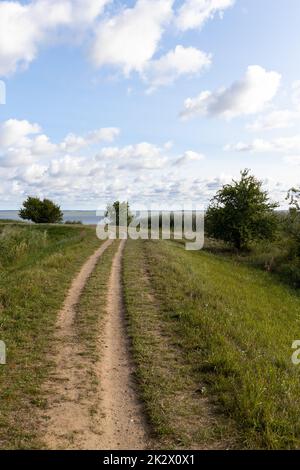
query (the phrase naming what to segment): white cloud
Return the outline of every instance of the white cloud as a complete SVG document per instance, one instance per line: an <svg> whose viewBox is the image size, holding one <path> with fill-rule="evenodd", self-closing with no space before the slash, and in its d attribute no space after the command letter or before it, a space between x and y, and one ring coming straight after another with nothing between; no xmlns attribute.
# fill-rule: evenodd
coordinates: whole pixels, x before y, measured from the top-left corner
<svg viewBox="0 0 300 470"><path fill-rule="evenodd" d="M25 138L29 135L36 134L40 132L40 127L36 124L32 124L26 120L10 119L0 124L0 147L7 147L15 145L20 146L25 144L24 138Z"/></svg>
<svg viewBox="0 0 300 470"><path fill-rule="evenodd" d="M33 155L43 155L45 156L53 154L57 150L57 146L51 142L48 136L44 134L40 134L33 139L30 146L31 151Z"/></svg>
<svg viewBox="0 0 300 470"><path fill-rule="evenodd" d="M196 115L221 117L227 119L231 119L240 116L254 114L262 111L266 105L274 98L279 88L281 80L281 75L273 71L268 72L263 68L257 65L253 65L248 67L245 77L242 79L233 83L229 88L223 88L214 92L208 91L204 91L194 98L189 98L185 101L183 110L180 116L184 119L192 117Z"/></svg>
<svg viewBox="0 0 300 470"><path fill-rule="evenodd" d="M227 145L225 148L226 151L251 152L262 153L271 152L291 154L300 152L300 135L296 135L294 136L277 138L272 140L256 139L249 143L240 142L236 144L232 145Z"/></svg>
<svg viewBox="0 0 300 470"><path fill-rule="evenodd" d="M120 133L120 129L115 127L109 127L105 128L101 128L97 130L89 132L87 135L86 139L89 144L93 144L101 142L112 142L118 137Z"/></svg>
<svg viewBox="0 0 300 470"><path fill-rule="evenodd" d="M35 158L30 149L22 147L20 148L16 147L12 147L7 149L3 155L0 154L0 167L9 168L14 168L29 165L34 162Z"/></svg>
<svg viewBox="0 0 300 470"><path fill-rule="evenodd" d="M75 152L85 147L89 146L103 142L113 142L120 132L119 128L101 128L94 131L89 132L86 136L79 136L72 133L68 134L60 145L61 150L66 152L71 153Z"/></svg>
<svg viewBox="0 0 300 470"><path fill-rule="evenodd" d="M205 53L200 50L193 47L184 47L181 45L177 45L174 50L169 51L167 54L155 60L150 61L145 69L144 78L150 85L149 91L153 91L160 86L171 84L177 79L182 76L191 76L199 74L199 72L211 65L211 55Z"/></svg>
<svg viewBox="0 0 300 470"><path fill-rule="evenodd" d="M17 68L26 66L34 60L38 53L39 47L50 39L52 40L58 28L62 27L82 29L92 24L101 13L106 5L110 0L33 0L26 4L18 2L2 1L0 4L0 76L7 75L15 72Z"/></svg>
<svg viewBox="0 0 300 470"><path fill-rule="evenodd" d="M300 112L293 111L287 109L283 110L276 110L269 113L265 115L259 117L251 124L247 126L247 129L255 132L268 130L289 128L294 126L296 120L300 119Z"/></svg>
<svg viewBox="0 0 300 470"><path fill-rule="evenodd" d="M25 120L10 119L0 124L0 166L7 167L13 167L19 165L26 165L31 164L40 158L52 157L57 155L74 153L83 149L106 142L113 142L119 134L120 130L114 127L101 128L90 132L83 136L79 136L71 133L66 136L63 141L57 144L52 142L47 135L41 133L41 127L37 124L33 124Z"/></svg>
<svg viewBox="0 0 300 470"><path fill-rule="evenodd" d="M183 152L185 153L174 162L174 165L180 165L185 164L191 162L203 160L205 158L204 154L199 153L194 151L189 150L185 152Z"/></svg>
<svg viewBox="0 0 300 470"><path fill-rule="evenodd" d="M97 27L95 41L91 53L91 57L96 66L111 65L121 68L126 76L133 71L142 72L145 66L155 53L159 45L165 27L172 17L172 10L173 0L138 0L133 8L126 8L121 10L121 12L99 23Z"/></svg>
<svg viewBox="0 0 300 470"><path fill-rule="evenodd" d="M158 169L163 167L167 163L168 159L165 154L165 149L162 148L147 142L143 142L134 145L130 145L123 147L106 147L102 149L97 156L97 160L106 159L110 159L110 163L115 163L111 160L114 160L118 169L126 170L128 169L132 170L139 169Z"/></svg>
<svg viewBox="0 0 300 470"><path fill-rule="evenodd" d="M47 170L47 166L43 165L35 164L33 164L18 172L20 173L17 176L20 180L30 184L35 183L41 181Z"/></svg>
<svg viewBox="0 0 300 470"><path fill-rule="evenodd" d="M224 10L234 5L235 0L186 0L180 8L178 12L176 20L176 24L179 29L183 31L196 28L201 28L206 21L211 18L218 12L221 14L225 11Z"/></svg>
<svg viewBox="0 0 300 470"><path fill-rule="evenodd" d="M55 159L51 160L48 170L50 176L54 177L71 176L86 176L90 172L91 168L91 163L86 160L88 159L74 157L69 155L67 155L59 159Z"/></svg>
<svg viewBox="0 0 300 470"><path fill-rule="evenodd" d="M300 81L294 81L292 84L290 96L291 98L291 104L290 108L282 109L278 108L258 117L253 123L249 124L246 128L251 131L265 131L269 130L289 128L294 126L296 122L300 119Z"/></svg>

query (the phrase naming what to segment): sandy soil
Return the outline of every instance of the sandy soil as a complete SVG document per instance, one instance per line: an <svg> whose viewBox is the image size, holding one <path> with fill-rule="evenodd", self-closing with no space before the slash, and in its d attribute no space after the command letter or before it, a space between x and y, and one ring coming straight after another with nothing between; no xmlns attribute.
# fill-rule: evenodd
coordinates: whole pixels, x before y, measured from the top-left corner
<svg viewBox="0 0 300 470"><path fill-rule="evenodd" d="M101 367L102 409L104 413L103 434L101 438L101 449L112 449L131 450L146 449L149 444L147 428L143 415L142 407L137 398L133 376L134 368L129 351L129 342L126 333L126 326L122 299L121 276L121 257L125 242L122 241L113 262L109 286L107 306L108 314L104 337L104 347Z"/></svg>
<svg viewBox="0 0 300 470"><path fill-rule="evenodd" d="M137 399L132 374L134 369L130 358L129 343L127 338L122 298L121 275L121 263L124 241L122 241L113 261L107 297L107 314L104 332L99 330L99 345L101 360L93 366L99 382L97 392L90 393L88 370L90 366L89 359L84 356L82 347L78 342L74 328L75 307L79 300L83 288L101 255L112 242L107 240L87 261L73 282L57 321L56 345L54 354L55 370L45 385L48 404L43 416L43 441L48 449L143 449L148 447L147 429L141 405Z"/></svg>
<svg viewBox="0 0 300 470"><path fill-rule="evenodd" d="M43 430L43 440L47 448L54 449L72 449L97 448L97 443L99 439L99 435L91 429L90 406L90 397L85 394L86 375L85 370L85 361L80 345L77 340L74 328L75 307L79 300L83 289L96 264L103 253L112 242L108 240L90 257L74 280L66 298L63 307L58 316L57 327L54 349L54 355L51 359L55 362L55 370L45 385L45 392L47 397L48 405L45 411L46 417L46 424Z"/></svg>

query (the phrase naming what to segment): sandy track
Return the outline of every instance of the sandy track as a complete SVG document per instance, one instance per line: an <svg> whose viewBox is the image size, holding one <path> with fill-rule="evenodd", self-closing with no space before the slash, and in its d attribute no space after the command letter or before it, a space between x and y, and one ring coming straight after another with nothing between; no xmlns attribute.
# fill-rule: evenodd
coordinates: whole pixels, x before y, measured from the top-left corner
<svg viewBox="0 0 300 470"><path fill-rule="evenodd" d="M55 370L45 385L45 392L47 396L48 405L45 411L47 421L43 428L43 440L49 449L97 449L99 441L99 430L94 423L92 427L90 412L91 397L85 393L86 376L85 372L86 362L82 353L82 349L78 343L74 329L75 307L79 300L83 289L97 262L103 253L113 241L108 240L90 257L74 280L66 298L63 307L58 316L57 325L55 350L53 359L55 363Z"/></svg>
<svg viewBox="0 0 300 470"><path fill-rule="evenodd" d="M121 273L121 262L125 241L121 242L118 250L113 260L107 295L107 313L104 327L99 333L98 345L101 359L92 366L99 383L95 390L91 391L89 372L91 364L77 338L74 323L77 305L84 287L98 260L113 241L107 240L86 262L72 284L58 317L53 360L55 364L54 371L45 385L45 393L47 397L47 407L40 420L44 422L41 426L42 438L47 448L54 449L146 449L149 445L147 425L144 419L142 407L137 398L133 377L134 367L131 360L123 307Z"/></svg>
<svg viewBox="0 0 300 470"><path fill-rule="evenodd" d="M148 431L143 413L142 406L137 397L133 376L134 368L130 355L128 338L126 332L126 327L122 296L121 267L121 262L125 241L122 241L113 262L109 285L107 304L107 321L105 327L100 377L102 402L101 407L104 414L102 429L103 433L101 437L101 448L105 450L113 449L130 450L147 449L149 445Z"/></svg>

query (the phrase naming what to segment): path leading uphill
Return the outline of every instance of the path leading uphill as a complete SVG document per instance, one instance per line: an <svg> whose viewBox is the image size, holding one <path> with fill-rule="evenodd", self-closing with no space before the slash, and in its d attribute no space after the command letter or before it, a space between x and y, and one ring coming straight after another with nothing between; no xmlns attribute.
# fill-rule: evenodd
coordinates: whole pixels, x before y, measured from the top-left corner
<svg viewBox="0 0 300 470"><path fill-rule="evenodd" d="M121 260L125 242L122 241L113 262L108 291L107 308L108 312L104 335L104 346L101 367L101 373L102 411L104 412L103 433L101 440L101 449L135 449L146 449L148 445L146 424L144 419L141 405L138 401L133 378L134 369L129 351L129 342L127 337L122 296L121 267Z"/></svg>
<svg viewBox="0 0 300 470"><path fill-rule="evenodd" d="M104 330L99 332L99 342L100 361L93 367L99 383L97 392L93 394L87 393L88 373L87 361L77 337L74 323L77 305L84 287L101 256L113 241L108 240L89 258L73 282L58 317L53 360L56 366L45 386L45 392L47 396L47 407L43 414L43 441L48 449L144 449L148 447L147 430L141 406L137 398L132 374L133 370L126 331L122 295L121 270L121 260L125 242L121 242L113 261L107 295L107 311ZM91 415L91 408L97 410L96 414Z"/></svg>

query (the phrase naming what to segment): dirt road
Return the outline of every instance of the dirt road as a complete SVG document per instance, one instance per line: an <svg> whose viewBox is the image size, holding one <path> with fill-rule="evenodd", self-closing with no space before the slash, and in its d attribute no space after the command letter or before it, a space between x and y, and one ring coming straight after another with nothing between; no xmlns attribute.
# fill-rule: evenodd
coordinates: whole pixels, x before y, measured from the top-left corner
<svg viewBox="0 0 300 470"><path fill-rule="evenodd" d="M137 397L132 374L134 369L131 361L123 308L121 280L121 260L125 242L121 242L113 261L107 295L107 310L104 331L99 331L99 352L100 359L93 367L98 380L97 392L92 394L88 393L88 385L89 379L87 361L77 337L74 322L77 305L84 287L101 256L112 242L107 240L87 261L73 282L57 321L56 343L54 354L55 370L45 385L48 404L43 417L43 439L46 447L52 449L143 449L148 447L147 430L142 409Z"/></svg>
<svg viewBox="0 0 300 470"><path fill-rule="evenodd" d="M147 429L141 405L138 401L133 378L134 367L129 352L129 342L127 337L122 297L121 278L121 258L125 242L122 241L113 262L109 285L107 304L108 313L104 336L104 347L101 367L102 409L105 414L101 442L101 449L144 449L148 447Z"/></svg>

